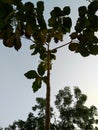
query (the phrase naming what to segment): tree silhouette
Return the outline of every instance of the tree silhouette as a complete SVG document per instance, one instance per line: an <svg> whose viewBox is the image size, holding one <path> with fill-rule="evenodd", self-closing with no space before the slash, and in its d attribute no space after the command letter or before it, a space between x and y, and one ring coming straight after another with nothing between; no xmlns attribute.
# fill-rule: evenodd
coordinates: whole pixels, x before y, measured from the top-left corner
<svg viewBox="0 0 98 130"><path fill-rule="evenodd" d="M69 49L70 50L76 52L74 53L79 53L83 56L89 56L90 54L97 55L98 53L98 38L94 35L96 34L94 33L98 31L98 17L96 11L97 13L98 7L98 2L96 1L91 2L88 6L89 7L83 6L79 7L78 10L79 17L76 21L75 30L74 32L71 32L72 22L71 18L69 17L70 11L71 11L69 6L65 6L64 8L56 7L50 12L50 17L47 22L46 20L45 22L44 15L44 2L42 1L38 1L36 5L36 7L32 2L28 2L24 3L20 0L1 0L0 3L0 39L4 40L3 41L3 44L8 47L14 47L18 51L21 47L22 43L21 42L21 38L24 37L33 42L29 49L33 50L31 55L38 55L40 60L40 62L37 68L37 70L31 70L24 74L29 79L33 79L33 82L32 87L34 92L38 91L42 86L43 82L46 86L46 107L45 126L44 130L49 130L50 128L50 88L51 90L50 83L50 72L52 68L52 60L56 60L56 54L57 50L63 47L68 45ZM57 47L58 43L63 41L63 37L68 33L71 40L63 45ZM54 40L54 48L52 48L51 41Z"/></svg>

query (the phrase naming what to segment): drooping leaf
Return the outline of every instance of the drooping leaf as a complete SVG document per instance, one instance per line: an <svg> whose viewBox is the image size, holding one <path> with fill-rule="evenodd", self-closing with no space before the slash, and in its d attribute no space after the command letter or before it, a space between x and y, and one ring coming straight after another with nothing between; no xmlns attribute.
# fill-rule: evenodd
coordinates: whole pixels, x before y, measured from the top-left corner
<svg viewBox="0 0 98 130"><path fill-rule="evenodd" d="M87 11L87 10L85 6L81 6L80 8L79 6L78 12L79 10L79 15L80 17L84 17Z"/></svg>
<svg viewBox="0 0 98 130"><path fill-rule="evenodd" d="M26 76L26 78L31 79L33 79L37 77L38 75L35 70L31 70L24 74Z"/></svg>
<svg viewBox="0 0 98 130"><path fill-rule="evenodd" d="M70 36L71 38L72 39L76 39L78 34L76 33L78 32L73 32L73 34L72 32Z"/></svg>
<svg viewBox="0 0 98 130"><path fill-rule="evenodd" d="M14 48L18 51L21 47L22 44L21 43L20 38L19 40L15 39L14 46Z"/></svg>
<svg viewBox="0 0 98 130"><path fill-rule="evenodd" d="M33 82L32 86L33 92L34 92L38 91L41 87L41 84L42 82L40 78L38 78Z"/></svg>
<svg viewBox="0 0 98 130"><path fill-rule="evenodd" d="M37 68L38 72L38 74L42 76L45 74L45 68L43 64L44 63L40 63L38 66L38 70Z"/></svg>
<svg viewBox="0 0 98 130"><path fill-rule="evenodd" d="M70 13L70 7L69 6L65 6L63 9L63 14L65 15L69 15Z"/></svg>
<svg viewBox="0 0 98 130"><path fill-rule="evenodd" d="M78 44L76 43L71 43L71 45L70 43L68 47L69 49L69 50L73 51L77 51L78 49Z"/></svg>

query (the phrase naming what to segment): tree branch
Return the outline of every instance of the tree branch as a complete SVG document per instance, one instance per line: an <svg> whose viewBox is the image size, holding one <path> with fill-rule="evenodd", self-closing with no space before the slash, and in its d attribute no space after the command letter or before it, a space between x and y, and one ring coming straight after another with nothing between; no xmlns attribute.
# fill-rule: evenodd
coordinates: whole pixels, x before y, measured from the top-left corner
<svg viewBox="0 0 98 130"><path fill-rule="evenodd" d="M67 43L57 47L51 50L56 50L61 48L71 43L73 41L71 41Z"/></svg>

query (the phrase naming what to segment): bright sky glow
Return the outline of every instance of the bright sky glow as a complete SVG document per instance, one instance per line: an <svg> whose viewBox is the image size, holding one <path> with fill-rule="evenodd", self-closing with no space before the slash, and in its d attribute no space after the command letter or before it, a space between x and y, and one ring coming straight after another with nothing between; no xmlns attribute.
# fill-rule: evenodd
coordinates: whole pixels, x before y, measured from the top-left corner
<svg viewBox="0 0 98 130"><path fill-rule="evenodd" d="M45 87L43 86L37 93L33 93L31 87L33 82L29 80L24 77L24 73L31 69L37 68L36 67L38 60L36 57L34 59L31 55L30 57L31 52L29 49L31 42L23 39L23 47L17 52L12 48L13 49L6 48L3 44L2 46L2 41L0 41L1 45L0 46L0 95L0 126L4 127L9 125L10 124L15 120L22 119L26 120L25 119L30 111L32 110L32 106L34 105L36 97L38 97L44 96L45 98ZM98 108L98 100L97 102L98 96L98 56L90 56L86 58L84 58L79 54L73 54L75 53L69 51L67 47L64 48L59 50L57 54L57 60L53 62L53 69L51 73L51 87L52 87L51 91L52 95L51 101L52 105L54 100L54 95L56 95L58 91L58 90L62 89L66 86L71 86L69 87L77 86L81 89L83 93L87 95L88 97L87 105L94 105ZM45 2L45 14L46 20L49 16L49 13L51 9L53 9L54 6L58 6L62 7L70 5L72 10L71 16L74 22L72 23L74 23L77 17L78 12L77 9L80 5L86 5L89 3L85 0L48 0L50 1L44 0ZM67 37L64 42L63 43L69 42L68 41ZM25 3L26 0L24 0ZM96 35L98 35L97 32Z"/></svg>

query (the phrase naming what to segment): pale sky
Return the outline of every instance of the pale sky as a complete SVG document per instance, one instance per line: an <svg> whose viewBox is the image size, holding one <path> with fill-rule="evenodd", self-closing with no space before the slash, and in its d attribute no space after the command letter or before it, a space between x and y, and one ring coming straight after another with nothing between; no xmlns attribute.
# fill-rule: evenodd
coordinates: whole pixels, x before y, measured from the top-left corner
<svg viewBox="0 0 98 130"><path fill-rule="evenodd" d="M45 86L41 86L43 87L36 93L33 93L32 88L32 80L29 80L24 77L24 73L32 69L36 68L37 63L39 62L38 59L31 56L31 52L29 49L31 42L23 39L23 43L22 47L18 52L13 49L15 48L6 48L2 43L2 41L0 41L1 45L0 46L0 60L1 58L0 65L0 126L5 127L12 123L15 120L21 119L25 120L27 117L28 113L32 110L32 106L34 105L36 97L45 97ZM98 56L90 56L85 58L83 57L79 54L75 54L72 52L70 52L67 47L64 48L59 50L57 54L57 60L53 62L53 69L51 73L51 104L53 104L54 99L54 95L56 95L58 91L58 90L62 89L66 86L71 86L69 87L78 86L82 91L82 92L88 96L87 105L94 105L98 108L98 100L97 102L98 96ZM50 1L44 0L45 2L45 14L46 20L49 16L50 9L53 9L54 6L58 6L62 7L70 5L72 10L71 15L72 19L75 21L77 17L78 12L77 9L79 5L86 5L89 3L85 0L48 0ZM63 43L65 43L69 41L67 37L66 37ZM30 1L34 2L37 0L32 0ZM61 44L60 42L58 46ZM24 0L25 3L26 0Z"/></svg>

